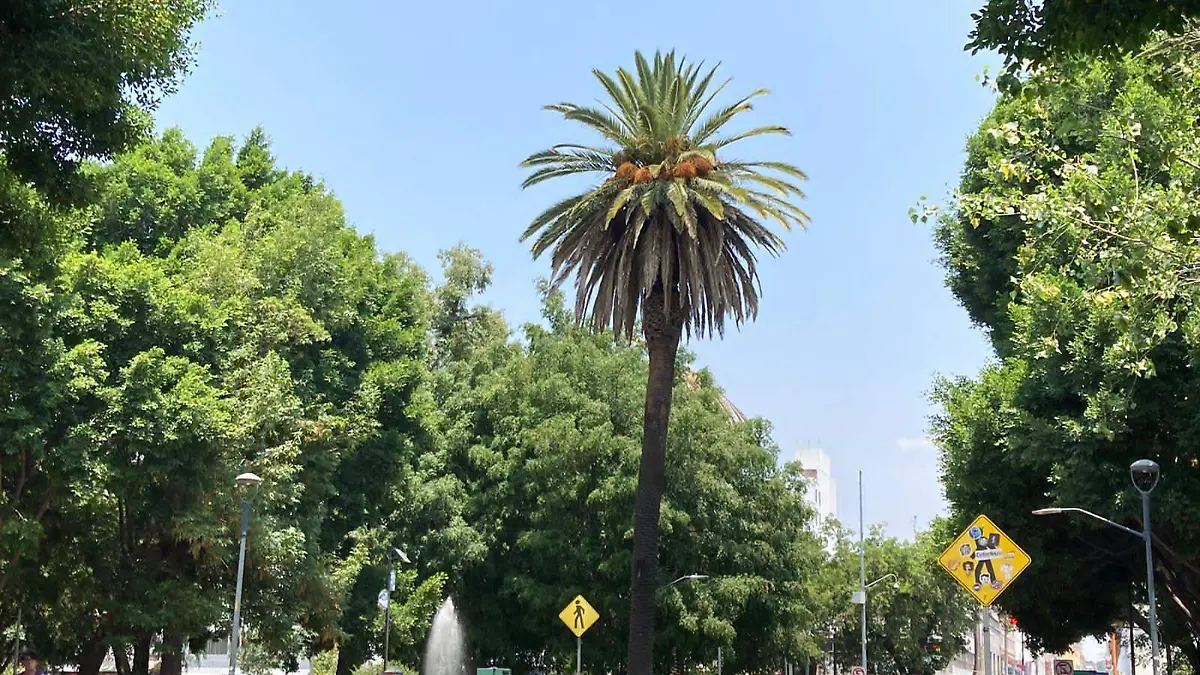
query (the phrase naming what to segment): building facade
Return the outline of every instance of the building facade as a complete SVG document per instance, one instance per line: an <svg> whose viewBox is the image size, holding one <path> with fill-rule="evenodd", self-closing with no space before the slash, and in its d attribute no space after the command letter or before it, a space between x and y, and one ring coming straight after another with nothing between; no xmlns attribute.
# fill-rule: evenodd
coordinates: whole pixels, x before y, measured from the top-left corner
<svg viewBox="0 0 1200 675"><path fill-rule="evenodd" d="M796 460L800 462L804 476L808 479L809 486L804 497L815 513L814 526L820 530L830 519L837 519L837 496L836 483L832 475L832 463L830 458L821 448L805 448L797 451Z"/></svg>

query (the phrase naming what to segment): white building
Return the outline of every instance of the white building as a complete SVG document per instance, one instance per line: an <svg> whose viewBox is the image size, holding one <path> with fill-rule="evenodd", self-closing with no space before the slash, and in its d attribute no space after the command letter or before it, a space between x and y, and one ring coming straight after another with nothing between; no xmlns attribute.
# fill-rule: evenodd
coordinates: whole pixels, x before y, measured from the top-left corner
<svg viewBox="0 0 1200 675"><path fill-rule="evenodd" d="M837 518L837 500L836 483L832 475L832 466L830 457L820 448L804 448L797 451L796 458L801 464L803 472L809 483L805 496L806 500L816 515L814 522L815 527L821 529L828 520Z"/></svg>

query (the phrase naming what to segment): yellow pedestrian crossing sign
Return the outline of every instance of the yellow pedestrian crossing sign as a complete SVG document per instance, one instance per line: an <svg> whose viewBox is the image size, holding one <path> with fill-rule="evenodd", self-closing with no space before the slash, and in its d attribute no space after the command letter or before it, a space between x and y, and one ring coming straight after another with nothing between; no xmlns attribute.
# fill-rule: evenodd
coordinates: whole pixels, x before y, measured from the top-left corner
<svg viewBox="0 0 1200 675"><path fill-rule="evenodd" d="M581 637L599 618L599 614L582 595L578 595L559 614L560 619L576 637Z"/></svg>
<svg viewBox="0 0 1200 675"><path fill-rule="evenodd" d="M965 529L939 557L939 564L984 606L990 606L996 599L1031 563L1031 558L1019 546L984 515L980 515Z"/></svg>

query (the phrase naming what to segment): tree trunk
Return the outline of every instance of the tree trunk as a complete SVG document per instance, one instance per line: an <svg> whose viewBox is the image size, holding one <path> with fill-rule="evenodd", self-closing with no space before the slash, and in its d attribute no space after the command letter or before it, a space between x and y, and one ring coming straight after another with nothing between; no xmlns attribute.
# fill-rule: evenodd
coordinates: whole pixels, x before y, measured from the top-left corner
<svg viewBox="0 0 1200 675"><path fill-rule="evenodd" d="M134 646L134 655L132 667L132 675L148 675L149 671L149 664L151 640L151 635L143 635L138 638Z"/></svg>
<svg viewBox="0 0 1200 675"><path fill-rule="evenodd" d="M132 667L129 658L127 645L123 644L114 644L112 647L115 665L115 669L118 675L132 675Z"/></svg>
<svg viewBox="0 0 1200 675"><path fill-rule="evenodd" d="M163 636L163 646L160 658L159 675L182 675L183 665L183 640L176 630L166 629Z"/></svg>
<svg viewBox="0 0 1200 675"><path fill-rule="evenodd" d="M649 374L645 397L644 431L636 497L632 569L630 622L627 653L628 675L651 675L653 667L657 579L657 559L661 500L665 490L665 456L667 433L675 375L675 362L682 330L683 312L677 308L677 294L671 291L669 300L661 285L657 285L645 299L642 310L643 328L649 355Z"/></svg>
<svg viewBox="0 0 1200 675"><path fill-rule="evenodd" d="M103 635L95 635L81 649L79 656L79 675L98 675L108 651L108 646L105 641Z"/></svg>
<svg viewBox="0 0 1200 675"><path fill-rule="evenodd" d="M338 650L338 658L336 666L335 675L352 675L355 669L360 665L354 657L353 652L357 651L353 646L347 643L343 643Z"/></svg>

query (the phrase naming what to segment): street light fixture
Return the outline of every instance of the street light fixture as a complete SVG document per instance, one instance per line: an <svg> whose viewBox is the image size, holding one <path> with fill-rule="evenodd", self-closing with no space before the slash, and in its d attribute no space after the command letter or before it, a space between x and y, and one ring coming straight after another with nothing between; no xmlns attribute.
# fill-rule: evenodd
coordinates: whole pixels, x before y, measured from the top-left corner
<svg viewBox="0 0 1200 675"><path fill-rule="evenodd" d="M250 515L251 509L250 500L257 491L262 482L261 478L255 474L247 472L237 476L235 481L242 494L242 509L240 533L240 546L230 650L229 668L230 675L236 675L237 669L237 655L240 638L241 604L245 565L245 559Z"/></svg>
<svg viewBox="0 0 1200 675"><path fill-rule="evenodd" d="M893 573L889 573L873 581L864 587L868 589L882 581L886 579L890 578L894 579L893 588L898 591L900 587L897 575Z"/></svg>
<svg viewBox="0 0 1200 675"><path fill-rule="evenodd" d="M384 674L389 673L390 641L391 612L390 611L392 594L395 590L395 567L397 559L408 565L411 561L403 550L396 548L389 548L386 554L389 565L389 571L387 591L387 600L385 610L384 662Z"/></svg>
<svg viewBox="0 0 1200 675"><path fill-rule="evenodd" d="M710 578L709 575L703 574L690 574L678 578L671 582L662 586L657 590L661 591L683 582L688 581L692 581L705 580Z"/></svg>
<svg viewBox="0 0 1200 675"><path fill-rule="evenodd" d="M861 619L862 629L860 635L860 644L863 661L863 669L866 670L865 661L867 641L867 633L866 629L867 613L866 609L867 595L867 590L885 580L890 578L894 580L892 586L894 590L899 590L900 586L896 573L888 573L873 581L862 585L862 590L852 593L852 604L858 604L862 605L861 612Z"/></svg>
<svg viewBox="0 0 1200 675"><path fill-rule="evenodd" d="M1074 513L1084 515L1143 539L1144 543L1149 612L1149 623L1152 653L1151 657L1153 675L1159 675L1159 641L1157 621L1155 583L1153 569L1152 536L1150 513L1150 495L1160 480L1160 466L1150 459L1142 459L1133 463L1130 467L1131 480L1141 496L1143 529L1139 531L1120 524L1084 509L1073 507L1056 507L1037 509L1031 513L1038 516Z"/></svg>

